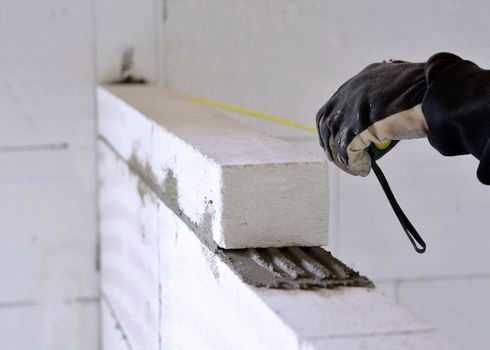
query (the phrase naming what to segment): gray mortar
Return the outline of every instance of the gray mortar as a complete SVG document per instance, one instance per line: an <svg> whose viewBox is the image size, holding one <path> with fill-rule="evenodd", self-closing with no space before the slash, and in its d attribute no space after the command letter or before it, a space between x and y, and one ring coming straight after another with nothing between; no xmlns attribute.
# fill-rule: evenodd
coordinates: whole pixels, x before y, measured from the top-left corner
<svg viewBox="0 0 490 350"><path fill-rule="evenodd" d="M225 249L218 246L212 237L212 221L214 213L211 208L212 203L208 203L201 223L195 223L187 216L179 206L177 180L172 170L168 169L166 178L162 184L158 184L156 178L149 164L142 165L133 152L129 160L125 160L106 139L101 136L99 138L113 151L118 158L128 164L130 171L138 177L138 191L142 200L151 193L155 194L168 208L174 212L199 239L208 253L204 254L215 277L218 278L215 259L208 259L212 255L218 258L230 267L244 282L256 287L287 289L303 289L332 288L340 286L373 287L373 283L335 258L328 252L320 247L251 248L241 249Z"/></svg>

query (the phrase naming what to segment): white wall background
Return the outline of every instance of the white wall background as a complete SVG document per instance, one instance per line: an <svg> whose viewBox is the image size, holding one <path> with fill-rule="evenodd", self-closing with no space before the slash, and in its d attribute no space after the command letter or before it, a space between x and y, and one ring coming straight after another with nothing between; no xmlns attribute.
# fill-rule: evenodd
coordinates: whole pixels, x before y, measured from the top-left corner
<svg viewBox="0 0 490 350"><path fill-rule="evenodd" d="M0 1L0 266L0 348L5 350L32 349L95 349L97 345L97 304L95 183L94 120L94 86L95 80L93 26L94 7L90 1L65 0L39 1Z"/></svg>
<svg viewBox="0 0 490 350"><path fill-rule="evenodd" d="M269 112L313 125L314 115L339 84L371 62L393 57L421 61L440 50L452 51L490 68L490 41L487 20L490 4L484 1L445 0L377 1L350 0L341 3L327 0L280 1L117 0L54 0L40 1L3 1L0 13L0 207L0 275L0 340L2 349L92 349L96 347L97 313L94 153L94 83L118 79L122 51L131 45L135 50L135 72L153 82L170 86L177 90ZM380 162L405 210L430 245L424 257L413 252L373 176L363 179L346 176L330 166L332 199L331 248L341 259L378 281L379 286L421 317L467 348L480 348L489 341L490 304L485 301L490 289L490 260L487 254L490 239L483 218L490 208L490 189L476 182L476 161L468 157L446 158L438 155L426 141L405 142ZM261 130L287 139L314 152L320 152L316 138L283 127L235 116Z"/></svg>

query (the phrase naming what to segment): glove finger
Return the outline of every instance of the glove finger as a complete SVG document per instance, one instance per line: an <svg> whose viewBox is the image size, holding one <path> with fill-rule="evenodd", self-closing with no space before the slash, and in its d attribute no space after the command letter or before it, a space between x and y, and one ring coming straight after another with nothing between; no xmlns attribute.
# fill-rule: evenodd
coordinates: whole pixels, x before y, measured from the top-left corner
<svg viewBox="0 0 490 350"><path fill-rule="evenodd" d="M355 136L348 146L347 148L348 160L348 166L351 171L357 175L363 176L367 176L371 169L371 157L367 149L371 145L371 141L362 137L363 134Z"/></svg>
<svg viewBox="0 0 490 350"><path fill-rule="evenodd" d="M340 161L333 136L332 135L329 139L329 149L331 150L332 154L332 161L341 169L347 173L351 175L358 175L354 173L349 169L349 168Z"/></svg>
<svg viewBox="0 0 490 350"><path fill-rule="evenodd" d="M338 155L339 160L343 163L344 166L348 167L348 157L347 148L352 140L356 135L349 128L345 127L339 130L334 136L334 142Z"/></svg>
<svg viewBox="0 0 490 350"><path fill-rule="evenodd" d="M320 144L324 149L328 159L331 161L333 161L332 151L329 146L329 140L331 136L331 132L327 124L327 116L326 112L328 109L328 102L317 112L316 118L317 130Z"/></svg>

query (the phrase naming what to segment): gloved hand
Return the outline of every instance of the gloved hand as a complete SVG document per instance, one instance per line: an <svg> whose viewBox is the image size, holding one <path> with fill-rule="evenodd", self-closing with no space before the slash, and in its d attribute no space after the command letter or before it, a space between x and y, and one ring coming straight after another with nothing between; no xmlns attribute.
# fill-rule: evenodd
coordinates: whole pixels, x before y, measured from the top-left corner
<svg viewBox="0 0 490 350"><path fill-rule="evenodd" d="M317 113L316 120L320 143L330 160L334 161L340 168L354 175L368 176L371 166L371 158L367 148L374 150L374 157L378 159L391 149L397 143L388 141L426 137L427 133L427 124L421 108L421 104L426 90L426 81L424 72L425 64L400 61L388 61L381 63L375 63L368 66L358 74L343 84L324 106ZM371 143L382 145L375 149L371 146Z"/></svg>

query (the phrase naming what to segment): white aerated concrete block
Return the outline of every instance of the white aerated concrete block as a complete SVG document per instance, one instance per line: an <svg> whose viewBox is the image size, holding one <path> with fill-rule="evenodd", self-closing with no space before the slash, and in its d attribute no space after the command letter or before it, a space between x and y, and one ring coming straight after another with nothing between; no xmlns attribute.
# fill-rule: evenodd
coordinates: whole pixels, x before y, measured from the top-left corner
<svg viewBox="0 0 490 350"><path fill-rule="evenodd" d="M340 288L333 290L322 289L313 291L255 288L243 283L221 260L207 250L189 228L163 204L159 209L160 263L161 269L162 331L161 336L163 348L208 349L375 349L382 344L382 349L413 349L412 344L424 349L455 349L447 340L403 309L393 300L373 290L362 288Z"/></svg>
<svg viewBox="0 0 490 350"><path fill-rule="evenodd" d="M424 349L453 349L444 339L389 298L372 289L360 288L340 288L333 290L287 290L256 288L246 284L224 262L199 240L195 232L157 197L114 151L101 142L101 179L100 198L101 210L103 320L104 328L103 343L118 349L244 349L274 349L295 350L318 349L375 349L378 344L387 349L412 349L412 344Z"/></svg>
<svg viewBox="0 0 490 350"><path fill-rule="evenodd" d="M416 349L431 350L454 350L458 349L455 345L439 334L433 331L414 333L407 332L379 334L372 334L364 336L354 337L342 337L335 339L328 339L314 340L309 344L305 345L302 350L351 350L355 349L370 350L412 350Z"/></svg>
<svg viewBox="0 0 490 350"><path fill-rule="evenodd" d="M299 245L308 246L327 244L327 207L328 199L326 166L324 160L301 150L286 142L267 136L226 117L214 110L188 101L181 96L159 87L147 86L117 86L99 87L99 130L101 137L135 169L144 177L153 181L166 196L176 191L178 209L197 225L205 225L206 217L211 217L210 226L214 240L223 248L262 247ZM175 188L169 187L169 180Z"/></svg>
<svg viewBox="0 0 490 350"><path fill-rule="evenodd" d="M101 338L102 348L100 349L117 350L131 350L127 337L122 328L119 322L115 317L115 315L109 307L106 301L102 300L100 304L101 320L101 330L102 334Z"/></svg>
<svg viewBox="0 0 490 350"><path fill-rule="evenodd" d="M159 301L158 244L157 230L158 222L158 203L155 197L135 175L131 174L127 164L121 160L103 143L99 141L99 156L100 194L99 198L101 247L101 293L106 307L110 309L111 317L121 324L119 332L124 335L126 343L133 349L158 350ZM104 322L108 320L108 315L104 315Z"/></svg>
<svg viewBox="0 0 490 350"><path fill-rule="evenodd" d="M261 350L272 349L297 350L299 340L292 330L264 303L258 297L254 290L239 280L237 276L200 242L193 232L167 207L161 206L159 212L160 257L162 294L161 312L162 316L161 331L162 349L201 349L205 350L228 349L244 350L253 349Z"/></svg>

